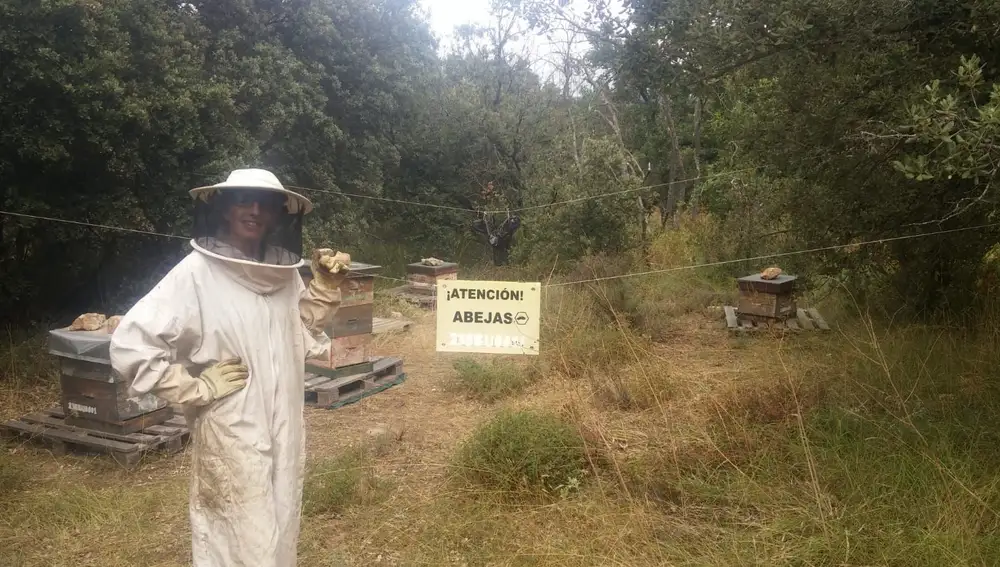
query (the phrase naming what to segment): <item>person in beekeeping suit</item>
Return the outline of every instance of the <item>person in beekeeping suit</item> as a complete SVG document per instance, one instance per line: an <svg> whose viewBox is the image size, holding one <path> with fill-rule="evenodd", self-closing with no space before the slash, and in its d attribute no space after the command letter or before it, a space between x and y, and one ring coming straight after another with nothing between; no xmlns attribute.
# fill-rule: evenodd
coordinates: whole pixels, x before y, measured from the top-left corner
<svg viewBox="0 0 1000 567"><path fill-rule="evenodd" d="M192 474L189 503L194 567L286 567L295 566L305 460L303 410L305 360L329 352L329 339L322 331L340 305L339 287L350 267L350 255L324 248L314 252L309 260L314 277L306 287L297 268L302 267L302 219L313 207L305 197L283 187L273 173L258 169L234 170L223 183L190 190L195 202L193 250L122 318L110 341L111 364L136 393L150 393L182 407L192 431Z"/></svg>

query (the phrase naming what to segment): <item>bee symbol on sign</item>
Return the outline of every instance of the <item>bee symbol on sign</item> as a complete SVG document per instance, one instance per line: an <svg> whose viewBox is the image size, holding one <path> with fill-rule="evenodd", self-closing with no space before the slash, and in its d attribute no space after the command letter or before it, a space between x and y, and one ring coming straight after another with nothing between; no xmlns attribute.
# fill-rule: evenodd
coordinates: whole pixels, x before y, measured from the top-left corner
<svg viewBox="0 0 1000 567"><path fill-rule="evenodd" d="M524 312L518 312L515 316L514 321L518 326L523 325L527 323L529 319L528 315Z"/></svg>

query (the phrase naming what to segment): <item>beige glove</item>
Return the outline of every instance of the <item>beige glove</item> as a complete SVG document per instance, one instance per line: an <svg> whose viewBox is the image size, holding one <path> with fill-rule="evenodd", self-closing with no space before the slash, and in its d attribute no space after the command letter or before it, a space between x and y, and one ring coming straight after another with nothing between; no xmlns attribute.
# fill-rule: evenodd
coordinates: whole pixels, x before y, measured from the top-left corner
<svg viewBox="0 0 1000 567"><path fill-rule="evenodd" d="M302 322L314 336L318 336L332 319L338 309L341 302L341 296L340 285L349 273L351 260L348 254L340 252L334 253L332 249L325 248L314 250L311 261L311 267L314 276L310 282L306 291L300 299L299 305Z"/></svg>
<svg viewBox="0 0 1000 567"><path fill-rule="evenodd" d="M248 376L248 369L239 358L233 358L216 364L205 369L198 377L206 386L209 396L209 402L225 397L245 387Z"/></svg>
<svg viewBox="0 0 1000 567"><path fill-rule="evenodd" d="M197 377L192 377L183 366L176 364L169 366L163 376L150 392L168 402L182 405L205 406L216 400L229 395L245 387L248 376L248 368L237 358L224 361L208 367Z"/></svg>
<svg viewBox="0 0 1000 567"><path fill-rule="evenodd" d="M314 280L321 286L330 290L337 288L347 276L350 269L351 260L350 255L339 251L335 253L332 249L324 248L314 250L311 261L311 266Z"/></svg>

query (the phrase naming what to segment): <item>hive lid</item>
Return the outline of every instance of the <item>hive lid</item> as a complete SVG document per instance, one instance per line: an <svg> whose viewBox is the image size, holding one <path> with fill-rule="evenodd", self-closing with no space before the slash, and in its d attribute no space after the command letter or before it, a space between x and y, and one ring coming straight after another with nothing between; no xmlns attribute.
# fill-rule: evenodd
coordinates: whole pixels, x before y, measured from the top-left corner
<svg viewBox="0 0 1000 567"><path fill-rule="evenodd" d="M420 262L416 262L407 265L406 269L407 273L413 274L436 275L457 272L459 267L458 263L450 262L445 262L440 265L434 266L430 265L426 265Z"/></svg>
<svg viewBox="0 0 1000 567"><path fill-rule="evenodd" d="M373 275L379 271L382 267L381 266L351 261L351 272L349 273L349 277L354 276L366 276Z"/></svg>
<svg viewBox="0 0 1000 567"><path fill-rule="evenodd" d="M48 345L48 352L52 355L101 364L110 364L110 358L109 349L111 337L105 330L89 331L72 331L65 329L49 330Z"/></svg>
<svg viewBox="0 0 1000 567"><path fill-rule="evenodd" d="M753 275L742 277L737 279L738 289L745 291L754 291L768 293L784 293L794 289L794 284L798 276L785 275L783 274L772 280L764 280L759 273Z"/></svg>

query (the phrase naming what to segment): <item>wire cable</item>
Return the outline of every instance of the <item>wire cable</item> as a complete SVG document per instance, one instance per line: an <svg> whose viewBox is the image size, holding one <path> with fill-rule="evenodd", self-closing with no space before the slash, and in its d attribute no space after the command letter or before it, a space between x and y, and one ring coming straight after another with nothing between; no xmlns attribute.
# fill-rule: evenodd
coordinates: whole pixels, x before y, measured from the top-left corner
<svg viewBox="0 0 1000 567"><path fill-rule="evenodd" d="M109 230L149 235L176 239L189 240L189 238L183 236L160 233L151 231L91 223L83 221L78 221L48 217L44 216L13 212L0 210L0 214L4 215L52 222L63 223Z"/></svg>
<svg viewBox="0 0 1000 567"><path fill-rule="evenodd" d="M509 212L520 212L579 202L583 201L600 199L649 189L653 189L681 183L685 183L739 173L756 169L757 168L746 168L748 169L737 170L669 182L644 186L608 193L581 197L550 203L519 208L510 210ZM503 213L509 211L486 211L489 213Z"/></svg>
<svg viewBox="0 0 1000 567"><path fill-rule="evenodd" d="M890 237L879 239L786 252L763 255L731 260L727 260L638 272L581 280L548 284L542 287L556 287L620 279L627 277L633 277L666 273L687 270L719 266L799 255L809 254L870 245L928 237L937 235L976 230L1000 226L1000 222L982 225L943 230L927 233Z"/></svg>
<svg viewBox="0 0 1000 567"><path fill-rule="evenodd" d="M561 201L511 209L498 210L480 209L413 201L324 189L309 188L290 185L285 185L286 188L301 191L305 193L314 192L325 194L415 206L479 214L502 214L528 211L592 200L601 199L614 196L690 182L715 178L754 170L757 168L746 168L738 170L723 172L656 184L648 185L597 195L589 195Z"/></svg>
<svg viewBox="0 0 1000 567"><path fill-rule="evenodd" d="M468 208L430 203L403 200L360 194L322 189L313 189L298 187L290 185L285 185L285 187L302 191L307 193L312 192L357 198L415 206L472 213L477 213L476 210Z"/></svg>
<svg viewBox="0 0 1000 567"><path fill-rule="evenodd" d="M938 235L949 234L1000 227L1000 222L942 230L926 233L903 235L850 243L811 248L808 249L696 264L638 272L634 272L588 279L544 284L543 287L560 287L643 276L727 265L801 255L812 254L850 248L930 237ZM177 239L188 240L187 237L107 225L0 210L0 214L4 215L111 230ZM385 279L406 282L407 280L385 276L376 276Z"/></svg>

